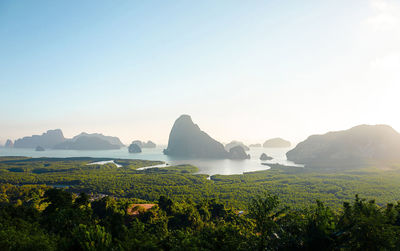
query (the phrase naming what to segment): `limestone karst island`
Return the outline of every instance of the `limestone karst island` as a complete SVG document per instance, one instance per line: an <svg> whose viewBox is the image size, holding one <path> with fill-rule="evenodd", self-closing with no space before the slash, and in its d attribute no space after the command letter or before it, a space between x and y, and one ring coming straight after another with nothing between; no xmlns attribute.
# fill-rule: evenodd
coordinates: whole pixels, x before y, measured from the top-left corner
<svg viewBox="0 0 400 251"><path fill-rule="evenodd" d="M226 0L178 1L131 1L2 0L0 4L0 251L208 251L258 251L400 251L400 7L400 0L304 1L244 1Z"/></svg>

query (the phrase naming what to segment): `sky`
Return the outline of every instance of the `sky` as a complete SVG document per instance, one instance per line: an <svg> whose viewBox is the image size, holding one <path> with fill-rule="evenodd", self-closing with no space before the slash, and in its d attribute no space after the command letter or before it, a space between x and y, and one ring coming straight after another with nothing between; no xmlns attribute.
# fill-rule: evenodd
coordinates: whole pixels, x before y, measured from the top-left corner
<svg viewBox="0 0 400 251"><path fill-rule="evenodd" d="M102 1L98 0L76 1L6 1L0 1L0 143L32 134L40 134L49 129L61 128L67 138L83 132L96 132L119 137L126 144L136 139L167 143L170 130L176 118L183 114L189 114L202 130L221 142L239 140L249 143L261 143L271 137L282 137L297 143L310 135L345 129L361 124L388 124L400 132L400 0L274 1L209 0L201 1L170 0L166 1Z"/></svg>

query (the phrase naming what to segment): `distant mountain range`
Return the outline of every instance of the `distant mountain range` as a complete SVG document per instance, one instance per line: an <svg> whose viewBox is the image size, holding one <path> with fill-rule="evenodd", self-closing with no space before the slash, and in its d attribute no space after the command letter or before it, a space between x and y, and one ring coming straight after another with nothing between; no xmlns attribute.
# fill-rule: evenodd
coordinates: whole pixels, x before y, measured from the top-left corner
<svg viewBox="0 0 400 251"><path fill-rule="evenodd" d="M344 168L348 166L364 166L368 164L375 164L400 165L400 134L388 125L360 125L347 130L331 132L321 135L312 135L298 145L293 149L286 153L287 159L299 164L303 164L308 167L335 167ZM245 151L249 148L241 142L233 141L225 146L211 137L192 121L190 115L181 115L175 122L171 130L167 148L163 150L165 155L193 158L238 159L246 159L250 157ZM8 139L4 147L42 149L99 150L119 149L125 146L118 137L107 136L97 133L88 134L84 132L70 139L65 138L61 129L49 130L41 135L35 135L18 139L13 142ZM290 142L279 138L275 138L266 141L262 146L266 147L290 147ZM136 140L131 143L139 148L152 148L156 146L152 141L143 142ZM137 152L138 150L131 148L131 152Z"/></svg>
<svg viewBox="0 0 400 251"><path fill-rule="evenodd" d="M71 140L67 140L61 143L54 146L53 149L74 150L106 150L119 149L122 147L119 145L110 143L109 141L105 139L100 137L86 136L81 136L79 137Z"/></svg>
<svg viewBox="0 0 400 251"><path fill-rule="evenodd" d="M66 139L63 134L63 133L60 129L56 129L54 130L49 130L41 135L35 135L15 140L14 145L15 148L35 148L38 146L40 146L44 148L52 148L56 145L61 143L65 141Z"/></svg>
<svg viewBox="0 0 400 251"><path fill-rule="evenodd" d="M313 167L322 167L326 166L343 167L356 165L377 164L400 164L400 134L388 125L360 125L347 130L342 131L330 132L323 135L315 135L311 136L304 141L300 143L293 149L286 154L288 159L297 163Z"/></svg>
<svg viewBox="0 0 400 251"><path fill-rule="evenodd" d="M119 149L124 146L118 137L106 136L102 134L97 133L89 134L84 132L70 139L65 138L61 130L56 128L55 130L49 130L41 135L35 135L16 140L14 143L14 148L35 148L39 147L53 149L85 150L104 150Z"/></svg>

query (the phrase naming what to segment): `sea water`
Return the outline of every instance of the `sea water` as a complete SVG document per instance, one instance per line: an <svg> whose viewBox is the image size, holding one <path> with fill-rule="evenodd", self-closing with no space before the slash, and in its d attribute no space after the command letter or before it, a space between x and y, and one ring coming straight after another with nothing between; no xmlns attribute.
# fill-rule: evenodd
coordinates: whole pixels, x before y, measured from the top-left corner
<svg viewBox="0 0 400 251"><path fill-rule="evenodd" d="M233 160L225 159L221 160L211 159L201 159L179 158L164 155L163 150L167 146L159 146L155 148L143 148L141 153L129 153L126 147L115 150L98 150L94 151L78 150L57 150L47 149L42 152L35 151L35 149L9 148L0 148L0 156L15 156L38 157L55 157L59 158L66 157L93 157L102 158L129 159L156 160L163 161L170 165L192 164L200 169L198 173L211 175L220 174L224 175L241 174L247 172L251 172L269 169L270 167L261 163L272 164L278 163L283 165L294 166L296 164L286 159L286 152L291 148L252 148L246 153L250 154L251 158L247 160ZM267 161L262 161L258 159L263 152L274 159Z"/></svg>

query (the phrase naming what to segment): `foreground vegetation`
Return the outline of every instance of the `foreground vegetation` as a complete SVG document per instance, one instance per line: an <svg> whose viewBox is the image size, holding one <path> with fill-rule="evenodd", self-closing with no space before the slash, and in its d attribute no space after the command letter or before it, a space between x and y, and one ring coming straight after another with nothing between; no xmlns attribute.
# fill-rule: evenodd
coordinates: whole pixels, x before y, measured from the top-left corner
<svg viewBox="0 0 400 251"><path fill-rule="evenodd" d="M138 160L115 160L116 163L123 166L118 168L112 163L101 165L86 165L94 162L111 159L85 158L39 158L1 157L0 162L0 183L5 183L17 185L32 184L45 184L60 187L65 187L67 191L77 193L84 192L90 194L103 194L121 198L138 198L149 201L156 201L162 195L178 201L184 201L188 199L198 202L204 199L217 199L226 205L240 210L245 209L255 194L259 194L268 191L272 194L277 195L283 204L296 208L306 207L314 203L317 199L322 201L333 209L340 209L343 202L349 202L353 200L354 194L358 194L364 198L375 199L378 205L384 205L389 202L393 203L400 200L400 172L398 168L389 169L384 171L374 168L339 170L322 170L272 165L272 169L240 175L215 175L210 178L206 175L195 174L198 168L191 166L182 166L137 170L142 167L160 164L162 162Z"/></svg>
<svg viewBox="0 0 400 251"><path fill-rule="evenodd" d="M384 207L380 207L373 201L366 201L356 196L352 203L344 203L339 213L319 202L312 206L301 209L292 209L280 204L278 197L266 193L252 199L244 213L236 211L215 200L206 200L196 203L190 200L183 202L176 202L162 195L149 210L131 204L143 202L137 199L117 199L109 196L94 200L84 193L77 195L59 189L36 185L18 186L1 184L0 211L0 250L400 250L400 204L388 204Z"/></svg>

